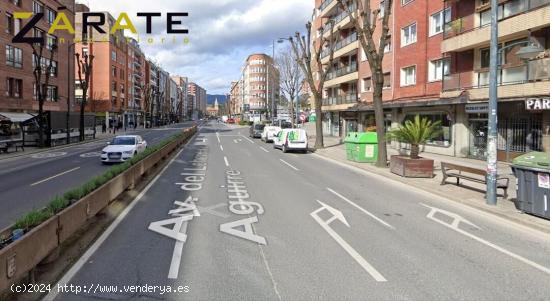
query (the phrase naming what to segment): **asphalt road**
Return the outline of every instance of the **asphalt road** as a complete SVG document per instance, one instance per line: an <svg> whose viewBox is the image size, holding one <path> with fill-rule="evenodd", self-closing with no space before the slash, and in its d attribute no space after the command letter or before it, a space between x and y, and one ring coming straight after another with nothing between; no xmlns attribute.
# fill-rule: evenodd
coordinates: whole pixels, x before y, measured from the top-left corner
<svg viewBox="0 0 550 301"><path fill-rule="evenodd" d="M230 128L222 124L211 123L200 129L199 133L65 275L45 300L384 300L549 300L550 293L550 237L546 235L385 179L322 159L313 154L285 154L260 141L247 139L247 129ZM164 293L169 289L178 293Z"/></svg>
<svg viewBox="0 0 550 301"><path fill-rule="evenodd" d="M0 160L0 229L8 226L25 213L33 209L45 206L53 196L63 193L106 171L110 166L101 164L99 157L101 151L106 145L106 141L97 141L84 144L71 146L64 148ZM155 144L186 127L192 124L188 122L163 128L137 130L136 134L142 135L150 146Z"/></svg>

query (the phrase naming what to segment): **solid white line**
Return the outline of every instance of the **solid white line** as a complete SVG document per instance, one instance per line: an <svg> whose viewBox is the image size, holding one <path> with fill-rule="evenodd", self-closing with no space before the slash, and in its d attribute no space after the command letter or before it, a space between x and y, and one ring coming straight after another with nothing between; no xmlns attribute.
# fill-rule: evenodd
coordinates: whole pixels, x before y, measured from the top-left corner
<svg viewBox="0 0 550 301"><path fill-rule="evenodd" d="M378 282L387 282L386 278L380 273L369 263L354 249L333 230L329 225L322 221L320 217L313 213L310 214L329 235L358 263L362 266L364 270L368 273Z"/></svg>
<svg viewBox="0 0 550 301"><path fill-rule="evenodd" d="M348 199L339 193L330 188L327 187L327 190L340 198L369 216L377 221L383 225L391 229L395 229L395 228L386 222L376 216L365 209L361 207L352 201Z"/></svg>
<svg viewBox="0 0 550 301"><path fill-rule="evenodd" d="M55 178L66 174L74 171L80 169L80 167L76 167L76 168L71 169L58 174L47 178L40 181L34 183L29 186L35 186L39 184L43 183Z"/></svg>
<svg viewBox="0 0 550 301"><path fill-rule="evenodd" d="M216 132L216 135L218 143L221 143L220 138L219 132Z"/></svg>
<svg viewBox="0 0 550 301"><path fill-rule="evenodd" d="M228 160L226 156L224 156L224 157L225 164L228 168L229 164Z"/></svg>
<svg viewBox="0 0 550 301"><path fill-rule="evenodd" d="M245 136L241 134L241 136L247 140L251 143L254 144L254 141Z"/></svg>
<svg viewBox="0 0 550 301"><path fill-rule="evenodd" d="M160 172L138 195L121 213L115 220L78 260L58 282L55 286L67 284L89 260L94 253L98 250L105 241L124 219L139 201L149 190L172 164L185 148L184 146ZM57 296L59 292L58 290L52 290L42 301L53 301Z"/></svg>
<svg viewBox="0 0 550 301"><path fill-rule="evenodd" d="M185 242L184 242L177 240L175 244L172 258L168 276L169 279L177 279L178 277L180 267L181 263L181 259ZM187 230L188 222L184 222L181 227L180 229L180 233L187 233Z"/></svg>
<svg viewBox="0 0 550 301"><path fill-rule="evenodd" d="M269 151L263 147L260 147L260 150L261 148L264 152L269 153Z"/></svg>
<svg viewBox="0 0 550 301"><path fill-rule="evenodd" d="M220 143L220 147L221 151L224 151L223 147Z"/></svg>
<svg viewBox="0 0 550 301"><path fill-rule="evenodd" d="M293 169L297 171L298 171L300 170L289 163L285 161L282 159L279 160L282 162Z"/></svg>

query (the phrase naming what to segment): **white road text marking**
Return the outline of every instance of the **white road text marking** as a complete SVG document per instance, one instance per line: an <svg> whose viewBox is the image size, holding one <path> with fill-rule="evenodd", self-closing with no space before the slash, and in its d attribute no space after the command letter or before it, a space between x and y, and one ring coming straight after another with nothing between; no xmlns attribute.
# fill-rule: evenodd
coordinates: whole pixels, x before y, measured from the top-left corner
<svg viewBox="0 0 550 301"><path fill-rule="evenodd" d="M327 188L327 190L340 198L369 216L377 221L383 225L391 229L395 229L395 228L386 222L376 216L358 205L345 197L339 193L330 188Z"/></svg>

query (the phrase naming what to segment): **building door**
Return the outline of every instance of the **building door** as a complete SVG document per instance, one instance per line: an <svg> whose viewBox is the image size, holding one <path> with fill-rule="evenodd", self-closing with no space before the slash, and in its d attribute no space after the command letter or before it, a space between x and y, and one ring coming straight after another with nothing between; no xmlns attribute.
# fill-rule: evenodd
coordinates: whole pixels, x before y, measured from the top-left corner
<svg viewBox="0 0 550 301"><path fill-rule="evenodd" d="M476 159L485 160L487 156L487 144L488 124L488 120L483 118L470 118L469 123L470 134L469 143L469 156Z"/></svg>
<svg viewBox="0 0 550 301"><path fill-rule="evenodd" d="M516 157L525 153L535 151L542 151L542 114L531 114L527 115L514 116L507 118L499 118L498 130L499 134L498 145L498 159L501 161L510 161Z"/></svg>

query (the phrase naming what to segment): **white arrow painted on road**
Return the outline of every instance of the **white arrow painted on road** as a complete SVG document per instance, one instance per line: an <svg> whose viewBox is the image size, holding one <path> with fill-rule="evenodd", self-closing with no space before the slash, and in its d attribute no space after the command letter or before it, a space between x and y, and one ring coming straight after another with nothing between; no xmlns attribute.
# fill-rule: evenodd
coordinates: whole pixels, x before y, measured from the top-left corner
<svg viewBox="0 0 550 301"><path fill-rule="evenodd" d="M386 282L387 280L369 263L354 249L340 236L329 226L333 221L338 220L344 224L348 227L350 226L342 212L318 200L316 201L323 206L310 214L312 217L337 243L357 262L378 282ZM334 216L325 221L319 217L318 213L319 213L325 210L328 212Z"/></svg>
<svg viewBox="0 0 550 301"><path fill-rule="evenodd" d="M533 267L547 274L550 274L550 269L532 261L514 253L503 248L468 232L459 228L459 225L462 223L469 225L477 229L481 229L481 228L457 214L438 208L426 205L426 204L421 203L419 204L431 210L426 217L429 219L434 221L459 233L479 242L513 258ZM442 214L447 216L453 219L451 223L446 222L437 218L434 215L437 213Z"/></svg>

